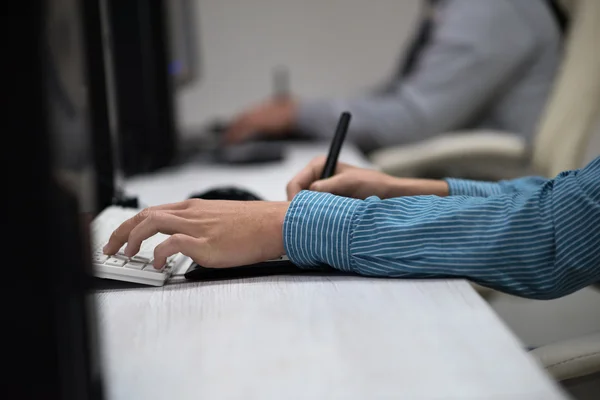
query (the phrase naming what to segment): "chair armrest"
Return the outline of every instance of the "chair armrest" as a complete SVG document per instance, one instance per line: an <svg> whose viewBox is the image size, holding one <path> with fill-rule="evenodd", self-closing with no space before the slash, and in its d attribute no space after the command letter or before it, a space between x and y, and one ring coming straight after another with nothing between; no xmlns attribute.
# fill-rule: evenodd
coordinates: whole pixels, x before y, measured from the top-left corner
<svg viewBox="0 0 600 400"><path fill-rule="evenodd" d="M428 140L405 146L397 146L376 151L370 154L371 161L383 171L389 174L399 176L412 176L417 171L429 168L452 166L459 164L467 166L472 165L478 166L488 164L492 161L509 165L517 165L522 168L528 159L527 146L521 137L512 133L495 131L463 131L448 133Z"/></svg>
<svg viewBox="0 0 600 400"><path fill-rule="evenodd" d="M559 381L591 375L600 372L600 332L578 338L567 340L537 348L529 352L536 357L555 380Z"/></svg>

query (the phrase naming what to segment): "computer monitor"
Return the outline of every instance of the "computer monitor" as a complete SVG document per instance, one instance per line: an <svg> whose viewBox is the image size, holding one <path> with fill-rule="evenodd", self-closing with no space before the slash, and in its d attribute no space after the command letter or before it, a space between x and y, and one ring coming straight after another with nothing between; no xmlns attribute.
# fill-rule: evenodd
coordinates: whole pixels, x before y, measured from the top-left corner
<svg viewBox="0 0 600 400"><path fill-rule="evenodd" d="M88 62L87 66L88 74L87 78L90 114L89 121L92 133L91 140L92 153L94 161L95 187L95 195L94 214L97 214L107 207L116 203L120 196L121 176L118 157L115 156L115 151L118 144L116 133L116 108L114 83L111 78L112 68L110 62L112 51L110 44L107 39L107 15L106 6L103 0L83 1L83 17L85 33L85 49Z"/></svg>
<svg viewBox="0 0 600 400"><path fill-rule="evenodd" d="M198 46L197 39L198 25L196 15L196 1L192 0L170 0L166 2L169 21L170 53L169 68L169 72L174 83L178 87L186 86L198 78L200 74L200 70L198 60Z"/></svg>
<svg viewBox="0 0 600 400"><path fill-rule="evenodd" d="M174 113L173 78L169 72L171 57L168 10L168 0L105 0L108 12L108 24L110 43L113 50L112 64L116 91L118 152L120 166L124 177L152 172L171 164L176 156L177 140L177 132Z"/></svg>
<svg viewBox="0 0 600 400"><path fill-rule="evenodd" d="M10 53L17 68L1 77L4 82L2 94L11 103L11 111L2 121L9 127L2 130L8 144L3 148L2 165L6 177L10 176L10 196L3 192L3 247L23 260L12 269L13 277L3 285L3 293L9 293L10 300L3 315L3 330L6 335L3 361L9 371L9 378L4 380L3 393L10 397L28 399L99 400L103 398L103 377L93 294L89 291L91 284L88 222L95 209L95 171L92 147L94 127L100 125L93 110L94 88L89 81L89 54L86 48L86 37L91 7L97 6L97 2L89 0L47 0L38 2L11 2L10 6L20 10L9 14L15 23L14 41L19 43ZM11 82L18 83L18 91L10 92ZM6 355L14 351L15 356Z"/></svg>

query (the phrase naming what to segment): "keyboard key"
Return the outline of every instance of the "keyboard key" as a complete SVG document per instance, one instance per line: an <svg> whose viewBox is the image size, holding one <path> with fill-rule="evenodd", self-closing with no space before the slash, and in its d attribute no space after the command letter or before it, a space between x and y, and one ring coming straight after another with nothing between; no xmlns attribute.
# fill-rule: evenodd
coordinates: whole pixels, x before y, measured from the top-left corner
<svg viewBox="0 0 600 400"><path fill-rule="evenodd" d="M125 268L129 268L133 269L142 270L146 264L141 262L130 261L124 265Z"/></svg>
<svg viewBox="0 0 600 400"><path fill-rule="evenodd" d="M94 254L92 258L93 262L96 263L102 264L103 263L109 258L107 255L101 254Z"/></svg>
<svg viewBox="0 0 600 400"><path fill-rule="evenodd" d="M145 246L141 248L137 255L141 257L152 259L154 258L154 251L155 247L145 247Z"/></svg>
<svg viewBox="0 0 600 400"><path fill-rule="evenodd" d="M118 256L119 255L125 256L124 250L125 250L126 245L123 245L117 252Z"/></svg>
<svg viewBox="0 0 600 400"><path fill-rule="evenodd" d="M122 267L127 261L123 259L114 257L111 257L107 260L106 260L104 264L116 267Z"/></svg>
<svg viewBox="0 0 600 400"><path fill-rule="evenodd" d="M158 273L162 273L164 271L164 267L161 269L155 269L153 265L151 264L149 264L142 270L145 271Z"/></svg>
<svg viewBox="0 0 600 400"><path fill-rule="evenodd" d="M153 260L153 254L151 253L142 253L140 252L131 258L131 260L139 262L147 263L151 263Z"/></svg>

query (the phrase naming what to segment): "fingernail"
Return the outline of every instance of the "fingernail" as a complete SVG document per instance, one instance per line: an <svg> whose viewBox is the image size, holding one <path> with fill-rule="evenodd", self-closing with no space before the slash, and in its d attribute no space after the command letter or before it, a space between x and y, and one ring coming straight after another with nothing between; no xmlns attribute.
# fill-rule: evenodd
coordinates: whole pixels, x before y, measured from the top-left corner
<svg viewBox="0 0 600 400"><path fill-rule="evenodd" d="M107 254L107 251L108 245L105 245L103 248L103 253Z"/></svg>
<svg viewBox="0 0 600 400"><path fill-rule="evenodd" d="M126 256L130 257L134 254L130 254L131 251L129 245L126 245L126 246L123 252Z"/></svg>

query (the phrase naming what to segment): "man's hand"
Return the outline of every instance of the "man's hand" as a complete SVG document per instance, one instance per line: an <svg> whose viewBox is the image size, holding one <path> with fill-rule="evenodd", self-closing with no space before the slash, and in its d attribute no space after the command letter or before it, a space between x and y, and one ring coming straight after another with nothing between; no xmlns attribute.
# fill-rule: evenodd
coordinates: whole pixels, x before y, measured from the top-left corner
<svg viewBox="0 0 600 400"><path fill-rule="evenodd" d="M329 179L319 180L325 163L325 157L318 157L313 160L287 184L287 196L290 201L300 190L309 190L330 193L346 197L364 199L370 196L376 196L383 199L402 196L423 195L431 195L446 196L450 193L446 181L421 179L396 178L375 170L364 169L341 163L337 164L335 175Z"/></svg>
<svg viewBox="0 0 600 400"><path fill-rule="evenodd" d="M225 135L225 141L229 143L237 143L251 138L258 133L272 137L283 136L292 129L296 116L296 104L293 100L283 99L277 99L266 102L248 110L236 118L232 123Z"/></svg>
<svg viewBox="0 0 600 400"><path fill-rule="evenodd" d="M179 252L190 257L199 265L210 268L232 267L260 262L279 257L285 253L283 242L282 226L289 202L227 201L190 199L182 202L152 207L144 210L122 224L114 231L104 250L105 254L113 255L126 243L125 255L131 257L138 253L142 241L158 233L172 235L156 247L154 254L154 266L161 269L168 257Z"/></svg>

